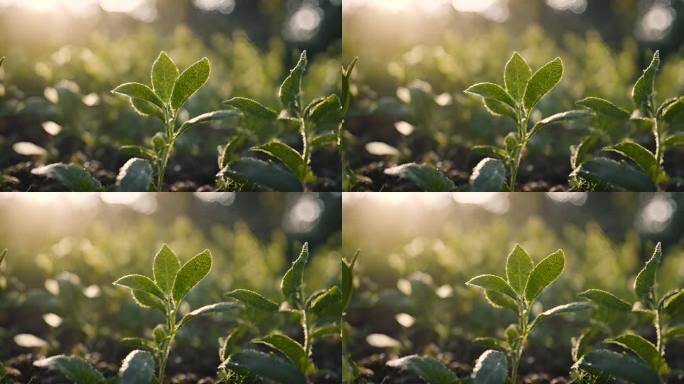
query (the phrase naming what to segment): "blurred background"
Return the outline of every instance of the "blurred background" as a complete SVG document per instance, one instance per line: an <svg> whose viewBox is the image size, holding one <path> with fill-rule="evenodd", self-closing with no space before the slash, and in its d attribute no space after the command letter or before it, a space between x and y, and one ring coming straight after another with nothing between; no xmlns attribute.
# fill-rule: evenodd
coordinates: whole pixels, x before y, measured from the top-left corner
<svg viewBox="0 0 684 384"><path fill-rule="evenodd" d="M488 304L480 290L464 285L471 277L486 273L505 275L505 259L516 243L520 243L536 262L558 249L564 249L567 265L560 278L543 293L533 311L537 313L554 306L580 300L577 294L589 288L605 289L630 302L634 301L633 280L647 258L651 257L655 243L662 241L664 261L658 272L660 294L684 285L684 196L680 194L588 193L442 193L358 193L343 195L343 253L350 256L358 248L361 252L356 271L359 285L347 317L352 326L352 339L349 344L356 361L372 371L367 382L380 382L391 371L383 365L388 359L415 353L437 356L459 372L469 373L473 363L486 346L472 342L475 337L500 336L507 325L515 321L511 312L495 309ZM540 374L536 381L567 375L571 365L570 342L589 321L587 314L554 319L534 331L522 368L525 375ZM670 361L681 370L681 343L670 347ZM647 322L639 329L647 338L654 335Z"/></svg>
<svg viewBox="0 0 684 384"><path fill-rule="evenodd" d="M0 361L20 371L17 382L55 380L54 375L30 365L37 357L62 353L86 356L105 372L110 372L133 347L121 342L121 338L146 335L161 319L156 312L140 308L133 302L128 291L111 284L121 276L133 273L151 275L153 258L163 243L168 243L184 263L205 248L212 251L214 262L210 274L189 295L183 311L221 301L224 293L237 288L251 289L280 302L280 279L307 240L311 244L312 258L306 274L306 291L310 292L337 284L340 275L341 199L339 194L212 193L198 194L167 193L163 194L98 194L0 193L0 249L9 248L0 279ZM181 333L170 368L173 375L184 375L185 379L175 382L196 382L204 376L214 377L218 363L218 337L225 336L237 319L227 316L201 319ZM334 341L329 339L319 345L321 368L339 373L339 353ZM297 321L269 319L269 323L298 338ZM239 345L248 346L249 336Z"/></svg>
<svg viewBox="0 0 684 384"><path fill-rule="evenodd" d="M389 165L414 161L436 163L454 179L465 178L482 156L469 151L473 145L500 143L513 126L507 119L491 117L482 106L479 98L465 95L462 91L473 84L485 81L502 83L504 66L514 51L520 52L535 70L559 55L566 66L561 84L540 105L536 118L576 108L575 101L588 96L604 97L631 111L633 107L630 97L632 86L656 50L661 50L663 62L657 81L658 102L684 94L684 0L669 0L347 0L343 6L343 55L346 61L359 55L356 96L346 127L351 133L352 165L359 175L369 177L371 181L357 189L386 190L401 190L381 173ZM544 180L547 188L568 183L570 145L575 145L588 129L580 124L547 128L532 142L529 161L524 161L523 182ZM681 162L681 154L671 154L671 159ZM670 174L678 174L677 167L672 167ZM648 133L635 132L639 138Z"/></svg>
<svg viewBox="0 0 684 384"><path fill-rule="evenodd" d="M182 70L203 56L208 56L213 67L209 82L186 106L183 118L222 108L221 102L235 96L252 97L274 108L278 106L277 89L302 50L306 49L311 60L305 81L304 100L310 100L338 89L341 43L341 0L0 0L0 56L8 57L0 74L0 172L16 179L0 177L0 188L26 190L38 182L29 174L32 165L61 161L83 164L92 171L115 172L132 155L118 150L121 145L142 144L162 127L160 122L136 115L125 98L112 95L109 90L124 82L135 81L149 83L150 69L161 50L166 50ZM197 128L180 140L170 173L171 181L193 183L176 188L195 191L204 184L211 184L216 173L217 146L242 130L236 120ZM249 143L268 140L274 131L252 129ZM339 178L334 155L324 160L331 174L324 173L325 177Z"/></svg>

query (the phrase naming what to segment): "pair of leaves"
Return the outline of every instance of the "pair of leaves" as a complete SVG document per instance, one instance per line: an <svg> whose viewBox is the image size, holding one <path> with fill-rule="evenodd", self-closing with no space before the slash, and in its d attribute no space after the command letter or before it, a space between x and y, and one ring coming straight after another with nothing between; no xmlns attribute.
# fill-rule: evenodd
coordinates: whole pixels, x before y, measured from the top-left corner
<svg viewBox="0 0 684 384"><path fill-rule="evenodd" d="M48 177L56 180L70 191L75 192L95 192L104 190L102 184L82 167L72 164L55 163L31 170L33 175ZM150 163L146 160L138 158L130 158L119 171L114 189L116 192L145 192L149 190L153 180L153 172Z"/></svg>
<svg viewBox="0 0 684 384"><path fill-rule="evenodd" d="M461 379L441 362L433 357L412 355L390 361L386 364L391 367L408 370L419 376L426 384L455 384L467 382ZM477 359L471 378L473 384L503 384L506 382L508 373L508 364L506 356L502 352L491 350L487 350Z"/></svg>
<svg viewBox="0 0 684 384"><path fill-rule="evenodd" d="M429 164L409 163L386 169L384 173L391 176L396 176L410 180L422 191L437 192L450 192L456 190L456 185L445 174L435 167Z"/></svg>
<svg viewBox="0 0 684 384"><path fill-rule="evenodd" d="M307 380L303 373L295 366L289 362L273 355L253 350L244 350L231 355L222 363L221 368L225 369L229 369L247 377L256 378L263 378L279 384L306 384Z"/></svg>
<svg viewBox="0 0 684 384"><path fill-rule="evenodd" d="M46 368L60 371L68 380L75 384L96 384L108 382L102 374L98 371L88 362L82 358L62 355L57 355L51 357L36 361L34 365L41 368ZM126 356L122 363L118 375L118 382L128 384L149 384L153 382L155 371L155 363L154 358L149 352L138 350L134 350Z"/></svg>

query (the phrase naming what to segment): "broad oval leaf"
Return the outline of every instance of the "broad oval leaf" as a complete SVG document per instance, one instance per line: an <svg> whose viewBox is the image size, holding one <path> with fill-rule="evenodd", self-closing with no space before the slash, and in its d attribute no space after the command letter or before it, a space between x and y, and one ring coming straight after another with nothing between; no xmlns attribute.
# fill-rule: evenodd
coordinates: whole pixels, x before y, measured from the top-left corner
<svg viewBox="0 0 684 384"><path fill-rule="evenodd" d="M675 101L670 104L664 109L663 114L663 118L667 123L672 125L679 124L684 124L684 96L679 98Z"/></svg>
<svg viewBox="0 0 684 384"><path fill-rule="evenodd" d="M523 101L522 100L529 81L532 76L532 70L526 60L516 51L506 65L505 70L504 78L507 91L513 98L519 102Z"/></svg>
<svg viewBox="0 0 684 384"><path fill-rule="evenodd" d="M311 298L310 307L311 312L317 316L323 318L331 317L338 320L342 313L341 301L342 297L340 289L336 286L333 286L328 289L323 291L319 294Z"/></svg>
<svg viewBox="0 0 684 384"><path fill-rule="evenodd" d="M581 177L582 178L605 187L634 192L655 192L657 189L651 178L643 172L631 166L605 158L596 158L583 163L573 172L573 176Z"/></svg>
<svg viewBox="0 0 684 384"><path fill-rule="evenodd" d="M262 152L278 160L283 164L302 181L306 180L311 173L312 172L301 155L293 148L288 145L278 141L273 141L263 145L254 147L253 146L252 151Z"/></svg>
<svg viewBox="0 0 684 384"><path fill-rule="evenodd" d="M660 355L655 345L654 345L649 341L638 335L631 333L626 333L615 338L607 340L607 342L616 344L630 350L636 354L653 369L657 372L665 371L667 367Z"/></svg>
<svg viewBox="0 0 684 384"><path fill-rule="evenodd" d="M131 82L120 85L111 92L139 99L146 101L153 104L162 110L165 108L164 104L162 101L154 92L150 87L144 84L135 82Z"/></svg>
<svg viewBox="0 0 684 384"><path fill-rule="evenodd" d="M477 360L472 374L472 378L475 384L505 384L508 374L508 363L506 355L499 351L491 350L487 350Z"/></svg>
<svg viewBox="0 0 684 384"><path fill-rule="evenodd" d="M204 306L192 311L184 316L178 326L179 329L190 321L198 317L212 314L223 313L236 313L240 311L241 307L239 304L231 302L220 302Z"/></svg>
<svg viewBox="0 0 684 384"><path fill-rule="evenodd" d="M498 292L509 296L514 299L517 299L517 295L514 289L509 285L507 281L500 277L495 275L489 274L485 274L477 276L466 282L466 285L476 286L482 288L486 290Z"/></svg>
<svg viewBox="0 0 684 384"><path fill-rule="evenodd" d="M664 302L664 306L665 312L669 315L673 317L678 317L684 315L684 290L681 290L670 297ZM0 258L0 264L1 262L1 256Z"/></svg>
<svg viewBox="0 0 684 384"><path fill-rule="evenodd" d="M203 58L186 69L178 78L174 85L171 97L171 105L173 110L175 111L181 108L189 98L201 88L208 80L210 73L210 66L208 58Z"/></svg>
<svg viewBox="0 0 684 384"><path fill-rule="evenodd" d="M525 288L530 275L534 267L534 262L527 252L517 243L514 248L508 256L506 266L506 274L508 282L513 289L519 294L524 294Z"/></svg>
<svg viewBox="0 0 684 384"><path fill-rule="evenodd" d="M279 351L302 372L310 372L313 368L313 363L309 358L302 345L288 336L278 333L273 333L262 338L252 340L253 343L263 344Z"/></svg>
<svg viewBox="0 0 684 384"><path fill-rule="evenodd" d="M494 83L486 82L482 82L474 85L465 90L465 93L481 96L485 99L490 99L498 101L507 105L514 109L517 108L516 102L510 94L503 88L499 85Z"/></svg>
<svg viewBox="0 0 684 384"><path fill-rule="evenodd" d="M279 307L276 303L268 299L256 292L244 289L237 289L225 294L225 298L231 298L236 300L248 307L254 308L262 311L271 312L277 312Z"/></svg>
<svg viewBox="0 0 684 384"><path fill-rule="evenodd" d="M635 104L638 108L645 112L649 109L649 105L654 92L655 78L660 66L660 55L659 51L656 51L650 64L644 71L642 75L635 84L632 91L632 97Z"/></svg>
<svg viewBox="0 0 684 384"><path fill-rule="evenodd" d="M531 132L530 136L532 136L538 132L541 129L549 125L567 121L571 121L592 116L591 112L583 110L572 110L553 115L546 118L536 123Z"/></svg>
<svg viewBox="0 0 684 384"><path fill-rule="evenodd" d="M279 90L279 97L283 107L295 115L298 114L301 107L300 103L301 85L303 76L307 66L307 55L306 51L303 51L295 67L291 70L289 75L283 82Z"/></svg>
<svg viewBox="0 0 684 384"><path fill-rule="evenodd" d="M491 158L485 158L474 168L470 178L470 192L499 192L503 190L506 182L506 171L504 163L500 160Z"/></svg>
<svg viewBox="0 0 684 384"><path fill-rule="evenodd" d="M152 68L151 81L154 91L157 95L164 103L168 103L170 99L175 83L179 76L179 69L170 57L166 53L162 51L154 63Z"/></svg>
<svg viewBox="0 0 684 384"><path fill-rule="evenodd" d="M396 176L408 179L414 183L420 190L428 192L445 192L454 191L456 188L455 184L442 172L432 165L424 164L411 163L393 167L385 170L384 173L391 176Z"/></svg>
<svg viewBox="0 0 684 384"><path fill-rule="evenodd" d="M308 243L304 243L301 251L298 257L292 264L281 280L280 288L283 295L289 303L295 307L299 306L300 302L303 298L299 297L300 290L303 283L303 279L304 269L310 258Z"/></svg>
<svg viewBox="0 0 684 384"><path fill-rule="evenodd" d="M653 255L645 264L637 276L634 285L634 289L637 296L644 304L651 305L655 302L654 292L653 288L656 281L657 270L662 260L662 250L660 242L656 244Z"/></svg>
<svg viewBox="0 0 684 384"><path fill-rule="evenodd" d="M246 183L259 188L272 191L285 192L303 192L303 187L299 179L292 173L286 169L278 165L260 160L251 158L243 158L238 160L230 162L227 167L222 170L221 174L237 180L239 182Z"/></svg>
<svg viewBox="0 0 684 384"><path fill-rule="evenodd" d="M83 168L79 166L71 164L56 163L31 170L31 173L35 175L48 177L56 180L59 182L71 192L95 192L103 190L101 183L93 177Z"/></svg>
<svg viewBox="0 0 684 384"><path fill-rule="evenodd" d="M127 275L117 280L113 284L126 287L132 290L137 290L149 293L157 297L163 301L166 299L163 291L159 288L155 282L146 276L137 274L133 274L131 275Z"/></svg>
<svg viewBox="0 0 684 384"><path fill-rule="evenodd" d="M530 304L548 285L549 285L558 278L564 268L565 262L565 256L563 250L558 250L545 258L538 264L534 268L529 277L525 290L525 297Z"/></svg>
<svg viewBox="0 0 684 384"><path fill-rule="evenodd" d="M611 351L605 350L597 350L586 353L574 366L596 375L607 375L624 380L633 384L659 384L660 380L657 373L647 365L631 357Z"/></svg>
<svg viewBox="0 0 684 384"><path fill-rule="evenodd" d="M155 256L153 264L153 274L156 282L160 289L170 295L177 274L181 267L181 263L179 258L167 244L163 244L161 248Z"/></svg>
<svg viewBox="0 0 684 384"><path fill-rule="evenodd" d="M203 279L210 271L212 264L212 256L210 250L204 250L185 263L178 272L174 281L172 291L173 300L177 303L181 301L189 291Z"/></svg>
<svg viewBox="0 0 684 384"><path fill-rule="evenodd" d="M294 365L282 359L272 355L253 350L244 350L231 355L222 363L221 367L235 371L242 375L251 375L272 381L279 384L307 384L306 377Z"/></svg>
<svg viewBox="0 0 684 384"><path fill-rule="evenodd" d="M153 182L153 172L151 164L146 160L138 158L130 158L119 171L116 183L116 192L147 192L150 188Z"/></svg>
<svg viewBox="0 0 684 384"><path fill-rule="evenodd" d="M455 384L460 383L460 379L442 363L434 358L427 356L410 355L401 358L388 361L387 365L394 368L398 368L408 370L420 377L426 384Z"/></svg>
<svg viewBox="0 0 684 384"><path fill-rule="evenodd" d="M176 134L176 136L179 136L186 132L190 128L199 124L206 123L214 121L225 120L233 118L237 118L239 116L239 112L230 110L219 110L199 115L183 123Z"/></svg>
<svg viewBox="0 0 684 384"><path fill-rule="evenodd" d="M630 159L640 167L652 180L656 180L660 172L660 168L657 160L652 152L638 144L630 141L625 141L614 146L606 148L603 150L617 153Z"/></svg>
<svg viewBox="0 0 684 384"><path fill-rule="evenodd" d="M533 326L546 319L550 317L569 313L573 313L591 309L593 308L592 304L585 302L574 302L554 307L550 309L543 312L536 317L533 323Z"/></svg>
<svg viewBox="0 0 684 384"><path fill-rule="evenodd" d="M552 90L561 80L563 73L563 65L560 58L556 58L542 67L534 73L528 83L524 96L524 106L527 112L532 110L544 96Z"/></svg>
<svg viewBox="0 0 684 384"><path fill-rule="evenodd" d="M496 308L502 308L509 309L516 313L518 312L518 305L515 300L508 295L501 293L497 291L489 290L485 290L485 297L490 304Z"/></svg>
<svg viewBox="0 0 684 384"><path fill-rule="evenodd" d="M135 302L139 305L144 308L152 308L157 310L166 315L166 303L156 296L152 294L145 291L139 290L131 290Z"/></svg>
<svg viewBox="0 0 684 384"><path fill-rule="evenodd" d="M517 121L518 117L515 109L507 104L503 102L494 99L484 98L483 101L485 107L489 113L495 116L504 116L509 117L515 121Z"/></svg>
<svg viewBox="0 0 684 384"><path fill-rule="evenodd" d="M75 384L98 384L106 382L104 376L88 362L82 358L63 355L58 355L36 361L34 364L37 367L58 370L69 380Z"/></svg>
<svg viewBox="0 0 684 384"><path fill-rule="evenodd" d="M146 100L141 99L137 98L130 98L131 105L135 111L139 114L143 116L151 116L155 117L161 121L165 123L165 116L163 111L156 105Z"/></svg>
<svg viewBox="0 0 684 384"><path fill-rule="evenodd" d="M337 124L341 122L343 118L343 109L338 95L332 94L312 105L308 110L308 120L315 124Z"/></svg>
<svg viewBox="0 0 684 384"><path fill-rule="evenodd" d="M591 301L600 307L622 312L630 312L632 307L629 303L626 302L609 292L603 290L595 289L589 289L579 294L578 296L585 298Z"/></svg>
<svg viewBox="0 0 684 384"><path fill-rule="evenodd" d="M595 97L588 97L586 98L576 102L576 104L586 108L592 111L597 114L606 116L611 118L616 119L627 121L630 117L630 113L628 111L621 108L609 101L601 98Z"/></svg>
<svg viewBox="0 0 684 384"><path fill-rule="evenodd" d="M247 98L241 97L236 97L231 99L224 102L224 104L232 107L237 109L243 113L260 119L267 120L275 120L278 116L277 112L274 111L255 100Z"/></svg>
<svg viewBox="0 0 684 384"><path fill-rule="evenodd" d="M122 383L129 384L149 384L153 382L155 371L155 361L153 356L149 352L140 350L134 350L126 356L121 365L118 376Z"/></svg>

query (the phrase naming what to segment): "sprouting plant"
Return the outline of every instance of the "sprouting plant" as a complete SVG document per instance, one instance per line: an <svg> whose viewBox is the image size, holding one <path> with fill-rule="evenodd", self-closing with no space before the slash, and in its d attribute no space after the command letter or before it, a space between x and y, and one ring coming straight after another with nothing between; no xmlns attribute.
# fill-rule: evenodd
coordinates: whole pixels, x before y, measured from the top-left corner
<svg viewBox="0 0 684 384"><path fill-rule="evenodd" d="M585 310L593 307L587 302L576 302L558 306L545 311L532 318L531 314L532 308L541 292L559 277L564 268L565 262L564 252L559 250L551 254L535 265L532 259L520 245L516 245L508 256L506 264L506 278L491 274L477 276L468 281L467 285L476 286L484 289L487 300L495 307L510 310L517 314L517 323L509 326L505 331L505 338L483 338L481 341L493 344L504 350L508 356L511 368L510 379L511 383L517 383L519 365L521 360L528 337L535 327L544 320L552 316Z"/></svg>
<svg viewBox="0 0 684 384"><path fill-rule="evenodd" d="M245 313L269 313L272 322L280 310L298 317L304 341L300 342L280 332L273 332L265 336L253 340L254 343L264 345L280 352L288 361L277 356L249 349L232 354L225 359L220 368L225 371L230 371L242 376L253 376L285 383L307 383L306 376L315 373L317 369L312 360L314 343L318 338L340 335L341 308L342 296L340 288L336 286L314 292L309 295L305 294L303 279L306 265L310 262L308 243L305 243L298 257L293 262L283 277L280 286L285 301L282 306L254 291L242 289L234 290L226 294L227 298L240 302L245 308Z"/></svg>
<svg viewBox="0 0 684 384"><path fill-rule="evenodd" d="M624 140L618 144L606 147L604 151L615 153L637 165L638 170L624 163L605 158L587 159L587 149L592 143L592 136L585 138L575 151L574 169L573 175L602 187L606 186L635 191L653 191L662 187L669 179L664 167L665 155L667 150L684 144L684 133L670 133L671 128L684 122L684 96L667 100L658 106L654 87L657 73L660 67L660 53L656 51L650 64L632 88L631 96L636 109L633 114L605 99L590 97L577 101L579 105L593 112L598 123L604 120L620 123L631 123L652 132L654 152L630 139Z"/></svg>
<svg viewBox="0 0 684 384"><path fill-rule="evenodd" d="M85 359L76 356L56 355L33 362L35 366L59 371L66 379L75 384L149 384L153 382L155 377L155 364L153 356L149 352L140 350L134 350L126 356L123 361L116 377L111 378L107 378Z"/></svg>
<svg viewBox="0 0 684 384"><path fill-rule="evenodd" d="M343 119L349 104L349 77L355 62L342 71L343 84L341 96L333 94L314 100L307 105L303 101L301 88L304 75L307 68L307 56L304 50L295 66L280 87L278 94L281 112L276 111L250 98L238 97L225 101L226 105L236 109L246 116L268 122L278 122L288 129L297 130L301 137L301 151L277 139L262 145L255 146L250 150L262 153L282 163L286 168L271 162L266 162L253 158L240 158L232 160L222 153L220 163L223 167L218 177L228 177L240 185L245 184L271 190L282 191L302 191L310 183L317 180L311 167L313 150L330 144L341 145Z"/></svg>
<svg viewBox="0 0 684 384"><path fill-rule="evenodd" d="M440 361L435 358L428 356L411 355L388 361L387 365L394 368L409 370L419 377L427 384L502 384L506 383L508 372L508 364L505 354L499 351L492 350L488 350L481 354L475 364L471 377L467 378L460 378Z"/></svg>
<svg viewBox="0 0 684 384"><path fill-rule="evenodd" d="M358 56L346 67L342 67L341 71L342 83L341 97L342 109L342 119L338 125L337 138L338 151L339 153L341 164L343 180L343 191L351 190L351 186L353 185L353 173L349 168L346 156L346 139L344 133L344 119L346 116L350 106L351 100L351 77L358 62Z"/></svg>
<svg viewBox="0 0 684 384"><path fill-rule="evenodd" d="M587 115L587 111L572 111L554 115L544 119L532 125L531 120L532 113L538 104L561 80L563 73L563 65L561 59L557 58L549 62L533 73L531 68L524 58L516 52L507 63L504 72L504 79L505 87L494 83L486 82L476 84L467 89L465 93L481 96L485 107L489 113L495 116L503 116L511 119L515 122L516 130L505 137L504 146L477 146L476 150L487 153L496 158L495 162L503 162L508 172L508 185L510 192L515 190L519 168L526 151L528 143L540 129L547 125Z"/></svg>
<svg viewBox="0 0 684 384"><path fill-rule="evenodd" d="M239 309L239 304L224 302L208 305L195 310L179 318L180 304L191 289L207 276L212 266L212 256L209 250L204 250L182 265L179 258L167 245L163 245L154 258L153 269L153 278L138 274L128 275L117 280L113 284L129 288L135 301L143 307L157 310L164 315L165 323L154 327L152 339L138 338L132 338L127 341L136 342L150 349L154 355L158 368L157 381L163 384L167 361L176 335L181 328L193 319L199 316L212 313L231 312Z"/></svg>
<svg viewBox="0 0 684 384"><path fill-rule="evenodd" d="M56 163L33 169L31 173L38 176L43 176L55 180L72 192L97 192L104 191L127 192L148 192L153 182L153 171L150 163L146 160L138 158L131 158L120 168L115 185L108 187L103 186L100 181L79 165L73 164Z"/></svg>
<svg viewBox="0 0 684 384"><path fill-rule="evenodd" d="M684 335L684 324L676 324L677 319L681 319L684 314L684 289L675 289L659 296L657 288L657 272L662 263L663 258L661 244L658 243L651 258L647 260L643 267L637 275L633 286L637 299L635 303L631 304L604 290L594 289L587 290L579 295L593 303L600 311L608 311L618 314L622 322L633 316L650 319L655 331L655 343L633 332L628 331L616 337L604 340L605 343L614 344L632 352L639 360L626 355L602 349L594 350L583 355L574 367L595 376L600 376L607 380L610 377L624 380L631 383L648 384L664 383L667 376L671 372L666 360L666 343Z"/></svg>
<svg viewBox="0 0 684 384"><path fill-rule="evenodd" d="M181 73L175 63L165 52L161 52L159 56L152 66L151 75L151 81L152 87L138 82L125 83L116 88L111 92L129 96L132 107L140 114L144 116L151 116L161 121L164 126L164 131L156 134L152 139L150 148L143 146L128 146L124 148L133 150L152 161L156 172L155 190L159 191L163 190L166 168L176 142L180 136L193 126L205 122L233 117L235 113L231 111L216 111L200 115L184 122L179 122L179 114L187 101L207 82L210 72L210 64L208 59L204 58L194 63Z"/></svg>
<svg viewBox="0 0 684 384"><path fill-rule="evenodd" d="M361 250L357 250L352 259L347 261L346 257L342 259L341 301L341 311L343 318L350 304L354 288L354 268ZM340 329L341 334L340 337L342 345L342 382L346 384L350 384L355 381L359 374L358 369L353 362L350 354L348 350L348 332L349 325L343 320Z"/></svg>

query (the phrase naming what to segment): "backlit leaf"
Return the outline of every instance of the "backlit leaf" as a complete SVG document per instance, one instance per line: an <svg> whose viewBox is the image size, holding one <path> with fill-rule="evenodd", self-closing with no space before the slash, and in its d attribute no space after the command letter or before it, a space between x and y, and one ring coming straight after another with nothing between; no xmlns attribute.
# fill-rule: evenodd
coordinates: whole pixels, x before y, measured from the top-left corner
<svg viewBox="0 0 684 384"><path fill-rule="evenodd" d="M656 282L656 278L657 270L662 261L662 254L661 243L657 243L652 256L645 264L637 276L634 285L634 289L637 296L644 304L651 305L655 302L654 290L654 286Z"/></svg>
<svg viewBox="0 0 684 384"><path fill-rule="evenodd" d="M597 350L586 353L574 366L596 375L600 375L604 374L621 379L633 384L659 384L660 380L656 372L645 364L631 357L611 351L605 350Z"/></svg>
<svg viewBox="0 0 684 384"><path fill-rule="evenodd" d="M552 90L561 80L563 73L563 65L560 58L556 58L542 67L534 73L528 83L524 96L524 106L527 112L532 110L544 96Z"/></svg>
<svg viewBox="0 0 684 384"><path fill-rule="evenodd" d="M515 52L506 65L504 78L507 91L513 98L519 102L522 101L528 82L532 76L532 70L527 62L519 53Z"/></svg>
<svg viewBox="0 0 684 384"><path fill-rule="evenodd" d="M155 361L153 356L149 352L140 350L134 350L126 356L121 365L118 376L122 383L131 384L149 384L153 382L155 371Z"/></svg>
<svg viewBox="0 0 684 384"><path fill-rule="evenodd" d="M455 184L443 173L432 165L424 164L411 163L389 168L384 171L387 175L405 178L413 182L420 190L428 192L443 192L454 191L456 188Z"/></svg>
<svg viewBox="0 0 684 384"><path fill-rule="evenodd" d="M485 158L474 168L470 178L470 192L499 192L504 189L506 181L506 170L502 161L497 159L489 158Z"/></svg>
<svg viewBox="0 0 684 384"><path fill-rule="evenodd" d="M307 384L306 377L301 373L297 367L282 359L272 355L253 350L244 350L231 355L222 363L221 367L230 369L244 375L251 375L272 381L279 384Z"/></svg>
<svg viewBox="0 0 684 384"><path fill-rule="evenodd" d="M171 105L174 111L180 109L190 97L200 89L208 80L210 73L210 66L208 58L203 58L190 66L180 75L174 85L171 97Z"/></svg>
<svg viewBox="0 0 684 384"><path fill-rule="evenodd" d="M508 363L506 355L499 351L487 350L480 356L476 362L473 370L472 377L474 384L505 384L508 374Z"/></svg>
<svg viewBox="0 0 684 384"><path fill-rule="evenodd" d="M427 384L456 384L460 382L459 378L442 363L434 358L427 356L410 355L401 358L388 361L387 365L394 368L398 368L408 370L418 376Z"/></svg>
<svg viewBox="0 0 684 384"><path fill-rule="evenodd" d="M36 361L34 365L40 368L46 368L59 371L69 380L75 384L100 384L105 382L105 377L88 362L81 358L77 357L61 355L57 355Z"/></svg>
<svg viewBox="0 0 684 384"><path fill-rule="evenodd" d="M529 277L525 290L525 297L530 304L549 284L556 280L563 270L565 265L565 256L563 250L558 250L545 258L538 264L534 268Z"/></svg>
<svg viewBox="0 0 684 384"><path fill-rule="evenodd" d="M181 268L181 263L178 257L168 245L163 244L161 248L157 253L154 259L153 266L153 274L156 282L160 289L168 294L170 294L173 287L174 281L178 272Z"/></svg>
<svg viewBox="0 0 684 384"><path fill-rule="evenodd" d="M212 256L210 250L204 250L185 263L178 272L174 281L172 291L173 300L177 303L181 301L189 291L203 279L210 271L212 264Z"/></svg>
<svg viewBox="0 0 684 384"><path fill-rule="evenodd" d="M116 192L147 192L150 188L153 182L153 172L151 164L146 160L138 158L130 158L119 171L116 183Z"/></svg>
<svg viewBox="0 0 684 384"><path fill-rule="evenodd" d="M532 259L522 247L517 243L515 247L508 256L506 267L506 274L508 282L513 289L518 293L522 295L524 293L527 282L531 273L534 268L534 263Z"/></svg>

